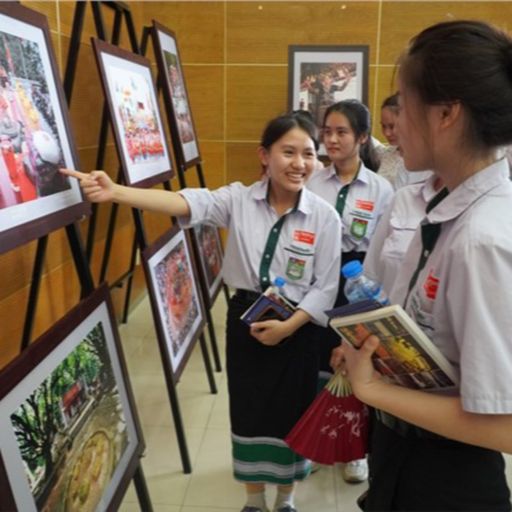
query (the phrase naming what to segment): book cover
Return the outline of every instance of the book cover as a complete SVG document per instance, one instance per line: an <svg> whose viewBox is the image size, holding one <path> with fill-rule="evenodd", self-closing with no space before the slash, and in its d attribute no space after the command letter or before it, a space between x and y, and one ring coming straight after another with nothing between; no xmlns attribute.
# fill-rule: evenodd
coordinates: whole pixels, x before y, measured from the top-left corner
<svg viewBox="0 0 512 512"><path fill-rule="evenodd" d="M241 320L250 325L254 322L274 319L281 320L285 320L288 318L295 312L296 308L284 297L280 294L275 292L270 286L245 312L241 317Z"/></svg>
<svg viewBox="0 0 512 512"><path fill-rule="evenodd" d="M329 324L343 339L357 348L360 340L366 338L370 334L376 335L380 339L380 344L373 356L373 362L376 369L383 375L396 384L415 389L432 390L444 390L458 387L458 376L453 366L403 309L400 305L384 306L376 305L372 308L368 301L359 304L359 312L346 315L342 308L337 308L326 313L330 318ZM351 304L352 309L348 308L352 313L358 309L356 304Z"/></svg>

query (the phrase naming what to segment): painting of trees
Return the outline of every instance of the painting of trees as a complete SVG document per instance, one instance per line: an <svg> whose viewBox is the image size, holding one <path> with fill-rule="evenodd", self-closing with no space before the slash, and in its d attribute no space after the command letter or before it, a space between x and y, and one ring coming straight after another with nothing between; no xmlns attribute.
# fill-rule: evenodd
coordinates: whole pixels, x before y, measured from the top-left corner
<svg viewBox="0 0 512 512"><path fill-rule="evenodd" d="M100 321L87 335L83 341L70 353L18 408L10 417L21 455L26 467L31 489L36 495L42 486L41 482L47 482L51 479L64 450L73 440L70 430L74 420L97 392L114 389L115 379L102 325Z"/></svg>

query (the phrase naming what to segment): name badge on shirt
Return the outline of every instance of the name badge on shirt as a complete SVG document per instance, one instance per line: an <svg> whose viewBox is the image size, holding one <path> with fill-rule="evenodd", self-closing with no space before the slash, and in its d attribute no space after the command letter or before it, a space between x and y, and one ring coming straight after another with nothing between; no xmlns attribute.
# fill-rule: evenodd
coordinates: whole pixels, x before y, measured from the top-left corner
<svg viewBox="0 0 512 512"><path fill-rule="evenodd" d="M304 275L305 268L306 262L305 260L293 257L289 257L286 272L287 277L293 280L297 280L301 279Z"/></svg>

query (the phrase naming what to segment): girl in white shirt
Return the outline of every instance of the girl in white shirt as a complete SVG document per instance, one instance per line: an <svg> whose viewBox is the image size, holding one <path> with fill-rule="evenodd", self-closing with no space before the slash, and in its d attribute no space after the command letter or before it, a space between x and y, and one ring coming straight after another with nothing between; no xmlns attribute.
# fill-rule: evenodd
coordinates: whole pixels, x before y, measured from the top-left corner
<svg viewBox="0 0 512 512"><path fill-rule="evenodd" d="M227 319L226 360L230 407L234 477L246 486L247 500L242 512L268 512L265 500L265 486L274 483L278 488L274 512L296 512L293 501L294 484L308 476L311 463L289 449L284 439L315 397L318 372L318 346L326 321L324 311L332 307L335 299L340 261L340 221L335 209L303 186L315 166L315 126L302 116L290 114L276 118L266 126L258 153L264 172L261 180L248 187L238 182L212 191L206 189L184 189L178 193L161 190L132 188L114 184L102 170L86 174L64 169L65 174L78 178L88 199L95 202L112 201L177 217L184 228L200 223L229 228L223 271L224 282L237 290L230 300ZM286 320L264 320L248 326L239 318L277 276L286 278L285 293L297 306L296 312Z"/></svg>
<svg viewBox="0 0 512 512"><path fill-rule="evenodd" d="M392 302L401 304L459 372L460 388L450 395L409 389L386 382L374 370L370 358L380 342L374 335L362 340L358 351L346 344L334 351L332 363L347 373L356 396L380 411L373 436L370 466L371 482L363 510L510 511L511 505L501 452L512 453L512 388L509 381L512 370L512 294L510 290L512 271L512 188L507 162L497 151L512 142L512 37L484 22L456 20L431 26L415 37L400 62L398 79L400 99L398 133L406 167L412 171L430 168L443 180L445 187L430 203L406 254L400 276L391 293Z"/></svg>

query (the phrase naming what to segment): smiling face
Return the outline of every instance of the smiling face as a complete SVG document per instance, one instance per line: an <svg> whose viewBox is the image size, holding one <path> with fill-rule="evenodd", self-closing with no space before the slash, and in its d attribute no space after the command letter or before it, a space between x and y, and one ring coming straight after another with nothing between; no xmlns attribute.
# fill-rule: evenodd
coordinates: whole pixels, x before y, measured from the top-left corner
<svg viewBox="0 0 512 512"><path fill-rule="evenodd" d="M359 157L360 144L364 143L368 139L366 134L357 137L348 119L344 114L334 111L329 114L325 121L323 129L323 139L329 158L338 168L343 167L350 161L357 161Z"/></svg>
<svg viewBox="0 0 512 512"><path fill-rule="evenodd" d="M272 188L276 193L295 194L301 191L312 172L315 164L316 155L314 143L309 134L304 131L300 128L294 127L283 135L268 148L260 147L258 151L261 162L267 175L271 179Z"/></svg>

